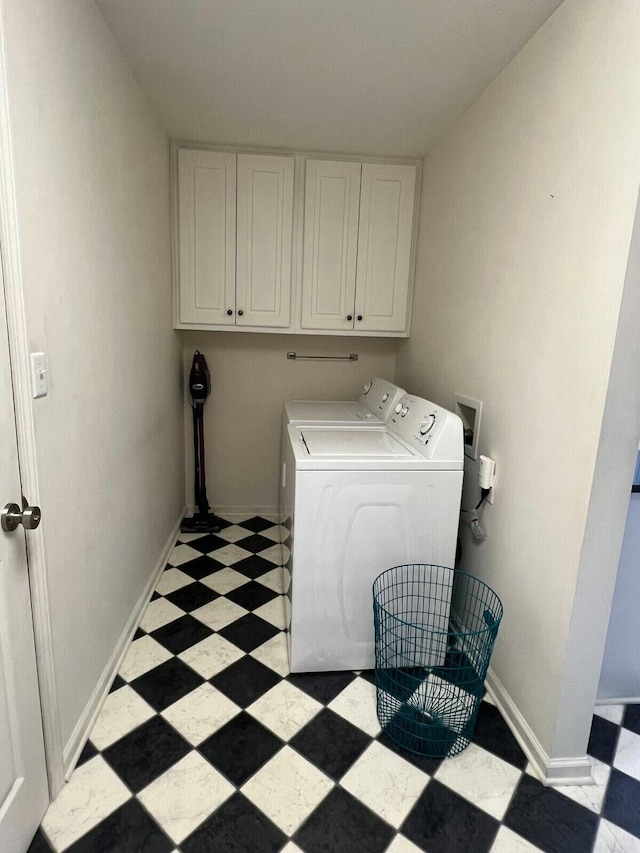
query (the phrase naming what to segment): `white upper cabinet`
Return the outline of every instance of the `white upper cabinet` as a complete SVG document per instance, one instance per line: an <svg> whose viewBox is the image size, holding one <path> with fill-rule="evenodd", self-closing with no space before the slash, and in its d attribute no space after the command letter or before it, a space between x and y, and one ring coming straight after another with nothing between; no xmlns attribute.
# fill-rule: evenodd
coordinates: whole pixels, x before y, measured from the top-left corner
<svg viewBox="0 0 640 853"><path fill-rule="evenodd" d="M288 328L290 323L294 163L291 157L264 156L239 154L237 168L237 245L236 268L236 321L238 325Z"/></svg>
<svg viewBox="0 0 640 853"><path fill-rule="evenodd" d="M262 155L229 154L189 149L178 149L178 300L177 326L202 328L239 326L288 328L290 324L294 162L293 157Z"/></svg>
<svg viewBox="0 0 640 853"><path fill-rule="evenodd" d="M318 154L307 159L302 154L230 153L174 145L174 244L175 328L375 336L408 336L413 266L414 214L419 164L327 159Z"/></svg>
<svg viewBox="0 0 640 853"><path fill-rule="evenodd" d="M236 155L180 148L178 152L178 180L179 322L186 324L222 325L234 323L235 307L236 196ZM230 307L234 309L231 314L226 314Z"/></svg>
<svg viewBox="0 0 640 853"><path fill-rule="evenodd" d="M402 332L407 329L408 307L416 177L416 168L411 165L363 164L362 169L355 306L355 330Z"/></svg>
<svg viewBox="0 0 640 853"><path fill-rule="evenodd" d="M352 330L355 293L361 172L361 163L320 160L307 160L305 174L304 232L303 255L303 278L301 323L302 329Z"/></svg>

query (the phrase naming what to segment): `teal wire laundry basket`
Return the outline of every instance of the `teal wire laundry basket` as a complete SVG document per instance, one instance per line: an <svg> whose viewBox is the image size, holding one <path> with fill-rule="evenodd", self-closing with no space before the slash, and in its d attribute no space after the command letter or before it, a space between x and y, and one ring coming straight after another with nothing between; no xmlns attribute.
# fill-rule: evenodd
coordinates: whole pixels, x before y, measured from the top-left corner
<svg viewBox="0 0 640 853"><path fill-rule="evenodd" d="M483 582L457 569L427 564L410 564L390 568L377 577L373 585L375 641L375 674L378 717L383 730L400 746L417 754L438 758L458 754L471 742L481 701L485 691L484 682L503 611L502 603L493 590Z"/></svg>

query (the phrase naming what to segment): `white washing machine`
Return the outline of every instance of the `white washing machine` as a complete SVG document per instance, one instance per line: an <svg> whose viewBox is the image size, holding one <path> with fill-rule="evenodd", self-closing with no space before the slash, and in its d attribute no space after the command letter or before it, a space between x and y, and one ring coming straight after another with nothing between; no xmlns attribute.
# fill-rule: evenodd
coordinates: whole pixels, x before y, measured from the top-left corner
<svg viewBox="0 0 640 853"><path fill-rule="evenodd" d="M359 401L305 401L295 400L285 402L283 409L283 425L294 423L309 423L320 422L327 423L365 425L380 425L388 420L400 399L405 395L405 391L392 383L380 378L373 378L364 385Z"/></svg>
<svg viewBox="0 0 640 853"><path fill-rule="evenodd" d="M281 486L285 522L290 531L288 614L290 668L292 672L367 669L374 667L372 583L379 573L395 565L415 562L454 566L463 473L463 428L458 416L423 399L405 394L397 404L386 426L360 428L356 426L290 424L286 429ZM447 629L449 604L445 601L438 616L443 631Z"/></svg>

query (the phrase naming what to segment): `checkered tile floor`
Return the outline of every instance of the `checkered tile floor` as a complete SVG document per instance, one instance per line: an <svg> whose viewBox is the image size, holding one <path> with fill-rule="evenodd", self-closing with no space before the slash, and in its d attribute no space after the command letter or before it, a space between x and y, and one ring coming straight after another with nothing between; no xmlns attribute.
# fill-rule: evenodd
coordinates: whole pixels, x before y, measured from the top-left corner
<svg viewBox="0 0 640 853"><path fill-rule="evenodd" d="M286 529L258 516L236 524L227 521L218 535L180 536L71 780L50 807L29 853L134 853L236 853L278 851L316 853L416 853L524 853L537 850L559 853L640 851L640 706L599 708L594 717L590 748L597 784L588 788L545 789L528 770L527 761L493 703L483 701L473 743L458 756L443 761L421 758L400 750L380 729L376 715L372 673L288 674L286 653L281 540L286 541Z"/></svg>

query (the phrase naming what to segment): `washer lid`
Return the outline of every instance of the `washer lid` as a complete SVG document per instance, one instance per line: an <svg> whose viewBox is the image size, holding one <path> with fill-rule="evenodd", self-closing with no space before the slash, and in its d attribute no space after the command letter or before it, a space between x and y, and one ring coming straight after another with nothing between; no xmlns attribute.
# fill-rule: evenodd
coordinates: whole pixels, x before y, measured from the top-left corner
<svg viewBox="0 0 640 853"><path fill-rule="evenodd" d="M302 427L300 431L308 455L313 458L327 458L338 459L347 457L361 459L401 459L420 458L418 454L394 435L385 429L364 430L314 427Z"/></svg>
<svg viewBox="0 0 640 853"><path fill-rule="evenodd" d="M295 400L284 403L287 422L352 422L358 425L369 423L381 424L380 418L358 402L352 401L304 401Z"/></svg>

